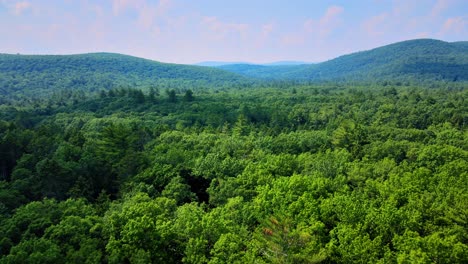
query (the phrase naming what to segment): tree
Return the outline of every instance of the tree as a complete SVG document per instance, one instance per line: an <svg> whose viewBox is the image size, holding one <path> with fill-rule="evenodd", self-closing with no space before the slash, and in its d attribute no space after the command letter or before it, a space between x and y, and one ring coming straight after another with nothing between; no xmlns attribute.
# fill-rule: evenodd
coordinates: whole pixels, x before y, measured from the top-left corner
<svg viewBox="0 0 468 264"><path fill-rule="evenodd" d="M263 223L255 235L254 241L261 257L271 263L276 263L280 264L287 263L319 263L324 261L327 257L326 251L313 235L310 230L305 229L295 228L291 220L284 217L273 217L273 216Z"/></svg>
<svg viewBox="0 0 468 264"><path fill-rule="evenodd" d="M194 100L192 89L191 91L190 89L186 91L184 96L184 100L188 102L190 102Z"/></svg>
<svg viewBox="0 0 468 264"><path fill-rule="evenodd" d="M137 89L132 92L132 96L136 101L139 104L143 104L145 101L145 96L143 92L139 89Z"/></svg>
<svg viewBox="0 0 468 264"><path fill-rule="evenodd" d="M106 98L108 96L105 90L101 90L100 93L100 98Z"/></svg>
<svg viewBox="0 0 468 264"><path fill-rule="evenodd" d="M109 263L137 262L148 263L175 263L179 255L173 250L177 248L174 233L171 231L173 223L173 216L176 210L176 204L174 200L162 197L154 199L143 193L139 193L125 200L123 204L111 208L105 220L105 226L110 237L106 249L109 254Z"/></svg>
<svg viewBox="0 0 468 264"><path fill-rule="evenodd" d="M169 89L171 90L166 90L167 95L168 97L168 101L172 103L175 103L177 100L176 95L176 91L173 89Z"/></svg>
<svg viewBox="0 0 468 264"><path fill-rule="evenodd" d="M233 128L233 134L237 136L245 136L248 134L249 130L249 126L247 117L243 114L240 114Z"/></svg>
<svg viewBox="0 0 468 264"><path fill-rule="evenodd" d="M155 89L154 87L150 87L149 93L148 96L148 101L151 102L155 102L156 100L156 96L159 94L157 94Z"/></svg>

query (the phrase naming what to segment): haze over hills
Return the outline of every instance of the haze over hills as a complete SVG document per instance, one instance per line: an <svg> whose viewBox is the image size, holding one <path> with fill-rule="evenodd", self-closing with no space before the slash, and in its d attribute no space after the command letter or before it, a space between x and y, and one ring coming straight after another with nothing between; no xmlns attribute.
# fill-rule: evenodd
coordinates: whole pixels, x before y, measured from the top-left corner
<svg viewBox="0 0 468 264"><path fill-rule="evenodd" d="M230 65L245 64L249 65L268 66L279 66L294 65L313 64L313 63L306 62L300 61L279 61L267 63L260 63L240 62L234 62L214 61L203 61L205 62L200 62L193 65L202 66L216 67Z"/></svg>
<svg viewBox="0 0 468 264"><path fill-rule="evenodd" d="M205 61L203 62L196 63L193 65L198 66L215 67L226 65L241 64L245 64L250 65L253 63L245 62L232 62L214 61Z"/></svg>
<svg viewBox="0 0 468 264"><path fill-rule="evenodd" d="M276 65L270 66L264 65L242 64L229 64L225 65L217 66L217 68L234 73L236 73L247 77L263 79L264 80L304 80L303 76L299 76L299 74L302 70L310 68L315 66L311 64L299 65Z"/></svg>
<svg viewBox="0 0 468 264"><path fill-rule="evenodd" d="M431 39L418 39L396 43L366 51L349 54L324 62L313 65L300 65L288 67L281 66L275 67L266 67L258 65L226 65L219 68L246 76L267 79L282 79L312 81L335 80L368 80L383 79L387 80L406 79L431 80L464 81L468 80L468 41L450 43Z"/></svg>

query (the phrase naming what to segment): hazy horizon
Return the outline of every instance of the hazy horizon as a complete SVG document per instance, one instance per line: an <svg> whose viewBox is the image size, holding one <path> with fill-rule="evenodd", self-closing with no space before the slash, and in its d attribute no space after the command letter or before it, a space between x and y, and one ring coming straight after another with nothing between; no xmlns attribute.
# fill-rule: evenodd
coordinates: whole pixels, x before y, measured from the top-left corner
<svg viewBox="0 0 468 264"><path fill-rule="evenodd" d="M254 1L207 1L162 0L156 1L134 0L115 0L96 3L88 0L74 1L0 0L0 31L5 38L0 43L0 53L41 54L73 54L99 52L121 53L163 62L189 64L211 61L231 62L242 61L258 64L287 61L321 62L354 52L366 50L401 41L420 38L431 38L450 42L467 40L468 32L468 5L460 0L419 0L410 2L398 0L370 0L353 3L346 1L295 1L294 5L275 1L258 0Z"/></svg>

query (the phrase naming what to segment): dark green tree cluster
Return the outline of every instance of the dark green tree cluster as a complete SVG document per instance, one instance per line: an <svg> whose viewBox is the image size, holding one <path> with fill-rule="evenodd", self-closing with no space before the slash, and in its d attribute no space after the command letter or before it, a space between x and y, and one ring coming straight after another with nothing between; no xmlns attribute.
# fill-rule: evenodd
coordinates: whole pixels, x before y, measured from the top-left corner
<svg viewBox="0 0 468 264"><path fill-rule="evenodd" d="M468 259L468 134L468 90L461 85L433 88L404 86L308 85L283 84L276 87L194 93L190 90L176 89L142 91L137 89L114 89L73 104L39 108L17 108L2 106L0 128L0 263L387 263L466 263Z"/></svg>

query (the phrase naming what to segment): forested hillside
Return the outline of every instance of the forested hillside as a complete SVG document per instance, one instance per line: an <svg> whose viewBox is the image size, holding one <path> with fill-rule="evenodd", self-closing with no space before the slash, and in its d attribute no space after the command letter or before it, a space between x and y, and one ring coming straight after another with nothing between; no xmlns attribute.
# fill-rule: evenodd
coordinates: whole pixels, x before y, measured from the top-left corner
<svg viewBox="0 0 468 264"><path fill-rule="evenodd" d="M119 88L102 91L95 95L66 101L50 98L38 105L0 106L0 263L468 263L468 90L464 83L433 84L431 88L425 86L328 84L300 85L284 82L276 86L218 89L203 92L187 89L153 89Z"/></svg>
<svg viewBox="0 0 468 264"><path fill-rule="evenodd" d="M436 40L422 39L397 43L367 51L350 54L319 64L264 66L266 65L235 64L216 67L205 67L162 63L120 54L98 53L75 55L18 55L0 54L0 103L29 104L43 104L43 99L53 97L57 98L81 100L89 95L118 88L138 88L146 92L150 89L209 90L250 87L254 84L265 86L265 81L282 81L306 83L346 82L351 81L363 83L419 84L429 86L434 82L468 82L468 42L458 42L450 43Z"/></svg>
<svg viewBox="0 0 468 264"><path fill-rule="evenodd" d="M381 81L397 81L424 82L428 83L439 80L448 81L468 81L468 42L455 42L451 43L429 39L419 39L396 43L371 50L345 55L329 61L312 65L280 66L269 67L257 65L226 65L219 68L247 76L268 79L283 79L307 81Z"/></svg>
<svg viewBox="0 0 468 264"><path fill-rule="evenodd" d="M62 93L79 98L86 94L120 87L127 88L131 87L147 90L151 87L189 89L216 88L240 86L252 83L245 78L235 74L212 68L162 63L124 55L108 53L91 53L93 54L69 55L18 55L0 54L0 102L8 99L25 100L45 98L55 94Z"/></svg>

